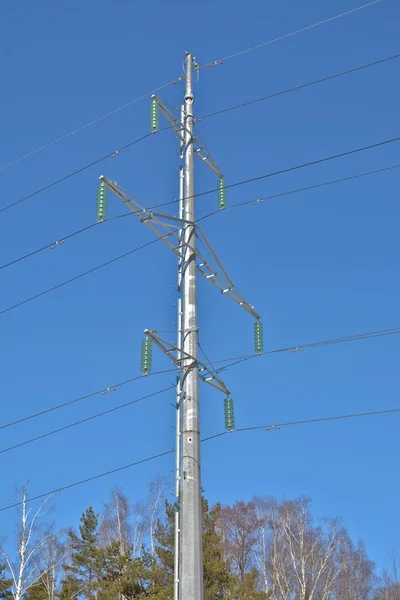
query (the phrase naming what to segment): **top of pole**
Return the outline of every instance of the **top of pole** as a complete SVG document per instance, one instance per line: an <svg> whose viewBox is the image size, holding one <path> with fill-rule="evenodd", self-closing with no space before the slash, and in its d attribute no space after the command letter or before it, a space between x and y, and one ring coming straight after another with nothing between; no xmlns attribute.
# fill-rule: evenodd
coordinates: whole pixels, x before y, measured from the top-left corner
<svg viewBox="0 0 400 600"><path fill-rule="evenodd" d="M193 102L192 80L193 66L193 58L192 53L186 52L186 84L185 103Z"/></svg>

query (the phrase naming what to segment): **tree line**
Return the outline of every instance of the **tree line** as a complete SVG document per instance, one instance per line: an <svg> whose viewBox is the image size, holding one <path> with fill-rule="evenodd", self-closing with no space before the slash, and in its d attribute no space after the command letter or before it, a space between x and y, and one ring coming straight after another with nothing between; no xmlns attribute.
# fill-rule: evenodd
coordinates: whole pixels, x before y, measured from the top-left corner
<svg viewBox="0 0 400 600"><path fill-rule="evenodd" d="M400 600L400 584L397 556L392 552L392 568L378 575L361 541L354 542L339 519L314 519L310 499L279 500L265 496L224 506L219 503L211 506L203 496L203 551L205 600ZM83 513L77 527L57 532L49 522L51 497L34 508L27 501L27 489L21 489L16 536L0 546L0 600L133 600L137 599L172 600L174 572L174 514L177 507L164 499L164 484L159 478L150 484L148 500L132 505L120 489L112 489L110 500L98 515L90 506Z"/></svg>

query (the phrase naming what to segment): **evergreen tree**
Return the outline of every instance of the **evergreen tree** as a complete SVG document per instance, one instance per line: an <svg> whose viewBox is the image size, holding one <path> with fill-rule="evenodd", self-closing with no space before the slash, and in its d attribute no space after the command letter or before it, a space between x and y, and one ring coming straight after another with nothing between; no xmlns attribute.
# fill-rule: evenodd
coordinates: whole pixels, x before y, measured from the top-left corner
<svg viewBox="0 0 400 600"><path fill-rule="evenodd" d="M216 526L220 512L220 505L210 510L208 502L203 497L202 501L203 523L203 557L204 579L204 594L205 600L223 600L228 594L231 587L236 582L229 572L229 566L224 559L221 541ZM174 520L175 506L167 501L164 521L159 523L156 533L156 560L152 567L152 597L158 600L170 600L173 596L174 552Z"/></svg>
<svg viewBox="0 0 400 600"><path fill-rule="evenodd" d="M99 550L98 556L98 560L101 565L101 569L102 577L98 589L98 600L138 600L148 597L149 575L149 570L144 560L133 557L132 548L126 552L121 554L120 549L120 543L116 541Z"/></svg>
<svg viewBox="0 0 400 600"><path fill-rule="evenodd" d="M11 587L12 589L12 581L6 578L5 572L6 570L6 566L1 564L0 565L0 600L11 600L12 598Z"/></svg>
<svg viewBox="0 0 400 600"><path fill-rule="evenodd" d="M60 596L62 600L79 599L95 600L101 576L100 559L100 551L98 541L99 536L98 531L98 517L94 512L92 506L82 514L79 530L79 535L72 531L69 532L69 544L71 552L70 560L70 564L64 566L65 574L65 578L62 582L62 587Z"/></svg>

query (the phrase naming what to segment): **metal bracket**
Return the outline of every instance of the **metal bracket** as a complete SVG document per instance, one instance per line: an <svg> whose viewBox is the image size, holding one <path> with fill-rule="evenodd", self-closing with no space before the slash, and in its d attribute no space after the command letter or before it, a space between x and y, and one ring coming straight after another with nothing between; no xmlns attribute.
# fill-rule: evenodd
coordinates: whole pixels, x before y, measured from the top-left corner
<svg viewBox="0 0 400 600"><path fill-rule="evenodd" d="M195 155L203 162L216 174L218 178L222 179L223 175L218 166L207 150L202 144L185 126L164 103L161 99L154 95L151 98L156 101L161 112L171 127L177 135L179 140L184 144L184 137L183 132L187 132L198 147L198 148L194 150Z"/></svg>
<svg viewBox="0 0 400 600"><path fill-rule="evenodd" d="M181 259L185 262L185 251L188 247L198 258L197 270L204 278L212 283L221 293L225 294L257 320L261 317L240 292L235 285L200 227L195 224L195 234L215 262L215 266L210 264L198 248L194 248L182 239L182 230L187 225L193 225L194 222L172 216L165 212L155 212L150 208L144 208L138 201L131 198L126 191L119 187L117 183L109 180L103 176L99 179L137 216L140 221L146 225Z"/></svg>
<svg viewBox="0 0 400 600"><path fill-rule="evenodd" d="M186 366L190 369L195 367L199 367L199 377L201 380L229 396L231 395L231 393L222 380L216 374L211 371L209 367L198 359L192 356L168 341L158 336L156 331L145 329L144 332L154 343L177 367L181 368L183 363L189 360L193 362ZM174 354L179 352L180 356L179 360ZM205 371L205 375L201 373Z"/></svg>

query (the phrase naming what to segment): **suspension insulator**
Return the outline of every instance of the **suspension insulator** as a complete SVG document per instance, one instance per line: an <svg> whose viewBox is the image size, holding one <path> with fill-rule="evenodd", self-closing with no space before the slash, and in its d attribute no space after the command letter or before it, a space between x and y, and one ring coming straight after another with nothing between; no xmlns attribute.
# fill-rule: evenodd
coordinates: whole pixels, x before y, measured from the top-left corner
<svg viewBox="0 0 400 600"><path fill-rule="evenodd" d="M223 210L226 206L226 189L225 180L223 179L219 179L218 184L218 198L219 208Z"/></svg>
<svg viewBox="0 0 400 600"><path fill-rule="evenodd" d="M102 181L98 186L97 191L96 214L97 220L100 222L105 220L107 212L108 192L107 185Z"/></svg>
<svg viewBox="0 0 400 600"><path fill-rule="evenodd" d="M255 349L256 353L260 354L263 350L263 326L262 322L258 321L257 320L254 324L254 341Z"/></svg>
<svg viewBox="0 0 400 600"><path fill-rule="evenodd" d="M153 98L151 102L150 109L150 129L152 133L157 132L159 128L159 106L155 98Z"/></svg>
<svg viewBox="0 0 400 600"><path fill-rule="evenodd" d="M141 370L143 374L147 374L151 371L152 361L152 343L151 338L147 337L142 340L141 355Z"/></svg>
<svg viewBox="0 0 400 600"><path fill-rule="evenodd" d="M234 412L234 407L232 398L228 397L224 401L225 424L226 429L229 431L233 431L235 427Z"/></svg>

